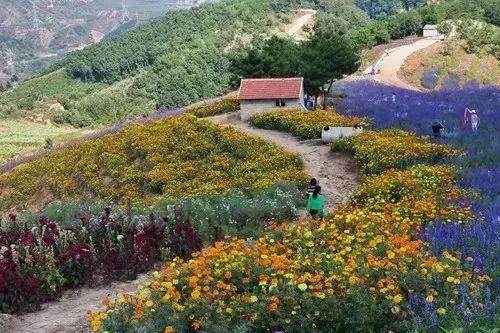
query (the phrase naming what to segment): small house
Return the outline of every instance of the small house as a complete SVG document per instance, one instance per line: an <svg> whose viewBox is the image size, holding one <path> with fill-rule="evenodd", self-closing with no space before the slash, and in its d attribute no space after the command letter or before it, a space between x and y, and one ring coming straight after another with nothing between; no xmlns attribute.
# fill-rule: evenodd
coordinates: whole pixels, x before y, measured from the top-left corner
<svg viewBox="0 0 500 333"><path fill-rule="evenodd" d="M304 97L303 78L282 78L242 79L238 96L240 103L241 119L245 121L252 117L253 115L277 109L305 109L304 102Z"/></svg>
<svg viewBox="0 0 500 333"><path fill-rule="evenodd" d="M423 27L423 37L437 38L441 37L441 35L438 30L438 26L436 25L432 25L428 24Z"/></svg>

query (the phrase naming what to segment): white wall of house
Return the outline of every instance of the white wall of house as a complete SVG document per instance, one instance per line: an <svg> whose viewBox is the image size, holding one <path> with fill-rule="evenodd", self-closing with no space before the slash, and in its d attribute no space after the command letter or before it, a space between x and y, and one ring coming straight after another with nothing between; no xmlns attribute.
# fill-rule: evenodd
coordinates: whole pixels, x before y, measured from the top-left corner
<svg viewBox="0 0 500 333"><path fill-rule="evenodd" d="M440 35L437 29L424 29L423 32L423 37L438 37Z"/></svg>
<svg viewBox="0 0 500 333"><path fill-rule="evenodd" d="M240 100L240 111L242 121L246 121L253 116L257 114L275 110L296 109L304 109L303 102L303 98L301 99L285 99L285 107L276 107L276 99L268 100Z"/></svg>

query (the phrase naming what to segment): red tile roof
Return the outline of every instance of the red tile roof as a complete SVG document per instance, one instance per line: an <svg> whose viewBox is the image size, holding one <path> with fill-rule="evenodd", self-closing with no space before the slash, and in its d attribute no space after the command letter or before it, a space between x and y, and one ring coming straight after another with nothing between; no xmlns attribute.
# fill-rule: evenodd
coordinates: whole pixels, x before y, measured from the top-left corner
<svg viewBox="0 0 500 333"><path fill-rule="evenodd" d="M303 81L303 78L268 78L264 79L242 79L239 94L239 99L242 100L271 99L300 98Z"/></svg>

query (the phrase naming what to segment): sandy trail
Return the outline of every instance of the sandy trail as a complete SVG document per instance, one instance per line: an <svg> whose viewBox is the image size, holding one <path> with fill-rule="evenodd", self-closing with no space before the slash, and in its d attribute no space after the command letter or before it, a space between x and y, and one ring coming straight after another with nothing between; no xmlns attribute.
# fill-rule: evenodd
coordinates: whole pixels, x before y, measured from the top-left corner
<svg viewBox="0 0 500 333"><path fill-rule="evenodd" d="M401 88L412 90L419 90L419 89L405 82L398 77L397 73L404 63L405 59L413 53L441 41L438 39L421 39L411 44L402 46L389 50L387 54L377 67L381 70L374 77L375 80L386 84Z"/></svg>
<svg viewBox="0 0 500 333"><path fill-rule="evenodd" d="M88 327L86 314L87 310L97 310L101 305L102 300L108 296L112 298L118 295L117 291L131 292L135 290L137 285L147 279L147 275L140 275L137 280L124 282L115 282L108 285L97 288L83 288L68 290L59 301L42 304L42 310L21 316L5 316L3 326L0 321L0 333L85 333L90 332Z"/></svg>
<svg viewBox="0 0 500 333"><path fill-rule="evenodd" d="M287 33L291 36L297 38L299 38L304 26L310 21L317 12L316 10L308 9L302 9L297 11L301 14L303 14L301 16L297 18L287 30Z"/></svg>
<svg viewBox="0 0 500 333"><path fill-rule="evenodd" d="M280 132L255 128L238 119L238 112L211 117L206 119L222 125L231 126L250 135L256 136L272 142L283 147L289 151L300 154L303 160L306 173L318 179L327 201L327 208L331 209L346 201L358 186L360 181L359 170L352 158L343 154L333 153L328 145L309 142L301 142L291 135L287 133Z"/></svg>

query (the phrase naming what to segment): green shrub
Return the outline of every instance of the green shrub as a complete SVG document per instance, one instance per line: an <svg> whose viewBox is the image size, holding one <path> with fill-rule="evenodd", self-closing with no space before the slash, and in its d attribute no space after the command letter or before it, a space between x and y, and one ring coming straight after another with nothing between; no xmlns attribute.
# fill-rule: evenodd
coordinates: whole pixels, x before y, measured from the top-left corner
<svg viewBox="0 0 500 333"><path fill-rule="evenodd" d="M204 117L208 117L220 114L232 112L240 110L240 104L237 98L233 97L228 97L222 99L219 101L212 103L206 103L192 107L190 108L188 112L191 113L197 117L203 118Z"/></svg>
<svg viewBox="0 0 500 333"><path fill-rule="evenodd" d="M170 221L175 221L175 206L182 206L185 217L189 215L191 223L205 241L213 240L214 232L217 227L221 235L236 235L244 237L255 237L262 232L266 221L290 221L296 218L297 210L305 204L301 190L294 185L277 184L262 190L251 192L243 193L236 190L226 195L210 195L202 196L191 199L166 199L153 206L146 206L138 204L128 207L117 207L113 209L114 214L134 216L133 222L141 220L141 215L145 219L150 212L154 212L156 216L168 217ZM82 213L91 216L103 211L109 206L109 202L100 201L83 204L71 201L55 201L38 214L59 222L61 226L68 228L81 228L81 222L79 218ZM36 220L28 213L22 220L31 221Z"/></svg>
<svg viewBox="0 0 500 333"><path fill-rule="evenodd" d="M322 132L322 128L326 126L348 126L350 127L366 125L367 121L365 118L344 116L328 110L307 111L303 110L279 110L260 114L254 116L250 119L250 123L256 127L281 131L290 133L302 140L320 138Z"/></svg>

